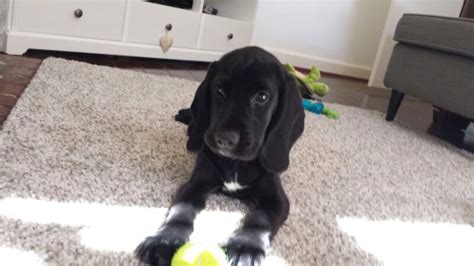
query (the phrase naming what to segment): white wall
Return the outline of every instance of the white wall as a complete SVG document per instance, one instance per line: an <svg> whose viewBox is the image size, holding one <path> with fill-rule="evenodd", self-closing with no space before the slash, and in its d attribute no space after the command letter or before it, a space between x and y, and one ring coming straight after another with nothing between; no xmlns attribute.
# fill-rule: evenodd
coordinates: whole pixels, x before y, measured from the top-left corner
<svg viewBox="0 0 474 266"><path fill-rule="evenodd" d="M253 44L265 47L276 54L284 62L289 62L299 66L306 67L316 65L324 71L363 78L368 78L372 67L391 0L260 0L256 17Z"/></svg>
<svg viewBox="0 0 474 266"><path fill-rule="evenodd" d="M387 67L395 42L393 41L394 31L399 20L404 13L417 13L437 15L458 17L464 0L392 0L392 2L382 37L374 66L369 82L369 86L378 87L385 87L383 81Z"/></svg>

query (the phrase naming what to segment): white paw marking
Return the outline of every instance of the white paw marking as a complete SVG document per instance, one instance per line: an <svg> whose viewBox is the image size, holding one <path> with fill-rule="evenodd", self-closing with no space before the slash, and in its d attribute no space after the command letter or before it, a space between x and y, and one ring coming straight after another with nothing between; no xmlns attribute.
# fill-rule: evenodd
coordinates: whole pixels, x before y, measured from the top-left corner
<svg viewBox="0 0 474 266"><path fill-rule="evenodd" d="M230 260L228 264L230 265L234 265L235 263L236 257L235 257L231 259Z"/></svg>
<svg viewBox="0 0 474 266"><path fill-rule="evenodd" d="M190 204L182 203L180 203L175 205L170 208L168 214L166 218L165 223L167 223L175 216L180 214L180 213L188 211L193 208Z"/></svg>
<svg viewBox="0 0 474 266"><path fill-rule="evenodd" d="M259 237L262 242L264 246L264 249L267 250L270 248L270 232L263 232L265 233L261 233Z"/></svg>

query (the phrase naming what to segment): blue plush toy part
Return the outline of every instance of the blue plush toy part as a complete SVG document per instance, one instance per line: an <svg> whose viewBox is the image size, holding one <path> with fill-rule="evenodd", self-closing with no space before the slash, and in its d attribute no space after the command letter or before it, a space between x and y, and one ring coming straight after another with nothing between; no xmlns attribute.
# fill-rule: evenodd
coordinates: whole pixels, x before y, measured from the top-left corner
<svg viewBox="0 0 474 266"><path fill-rule="evenodd" d="M303 105L304 109L317 114L322 114L324 109L324 104L320 102L313 102L307 99L303 99Z"/></svg>
<svg viewBox="0 0 474 266"><path fill-rule="evenodd" d="M337 119L340 115L339 113L326 107L322 102L315 102L307 99L303 99L302 101L303 107L304 109L317 114L322 114L331 119Z"/></svg>

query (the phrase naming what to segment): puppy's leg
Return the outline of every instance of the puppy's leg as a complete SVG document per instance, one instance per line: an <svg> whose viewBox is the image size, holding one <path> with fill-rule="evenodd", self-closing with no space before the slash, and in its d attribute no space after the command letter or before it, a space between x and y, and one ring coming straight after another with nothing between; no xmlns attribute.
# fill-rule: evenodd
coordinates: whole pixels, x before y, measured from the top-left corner
<svg viewBox="0 0 474 266"><path fill-rule="evenodd" d="M153 265L169 265L176 250L186 242L187 242L193 230L193 224L197 214L204 208L207 197L216 187L205 182L199 180L199 178L191 178L191 180L180 187L178 191L171 207L163 224L156 235L146 238L137 248L135 252L137 256L142 262Z"/></svg>
<svg viewBox="0 0 474 266"><path fill-rule="evenodd" d="M242 228L235 232L223 246L227 250L231 266L238 266L236 265L249 266L260 265L265 255L265 251L270 247L271 240L285 220L286 220L289 212L289 201L281 185L280 179L277 175L273 177L265 177L253 187L252 200L255 205L252 211L247 214L244 220Z"/></svg>
<svg viewBox="0 0 474 266"><path fill-rule="evenodd" d="M186 125L189 125L192 119L192 116L191 109L187 108L189 109L182 109L177 112L179 113L175 115L175 120L182 123Z"/></svg>

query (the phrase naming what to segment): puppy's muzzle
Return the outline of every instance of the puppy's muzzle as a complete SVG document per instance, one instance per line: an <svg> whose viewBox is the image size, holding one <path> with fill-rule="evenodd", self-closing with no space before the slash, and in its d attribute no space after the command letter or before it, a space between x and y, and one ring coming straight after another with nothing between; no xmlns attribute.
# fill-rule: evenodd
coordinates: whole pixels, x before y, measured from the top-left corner
<svg viewBox="0 0 474 266"><path fill-rule="evenodd" d="M217 131L215 134L215 141L217 146L219 150L225 153L234 150L238 145L240 141L240 135L238 132L230 130L223 130L221 131Z"/></svg>

